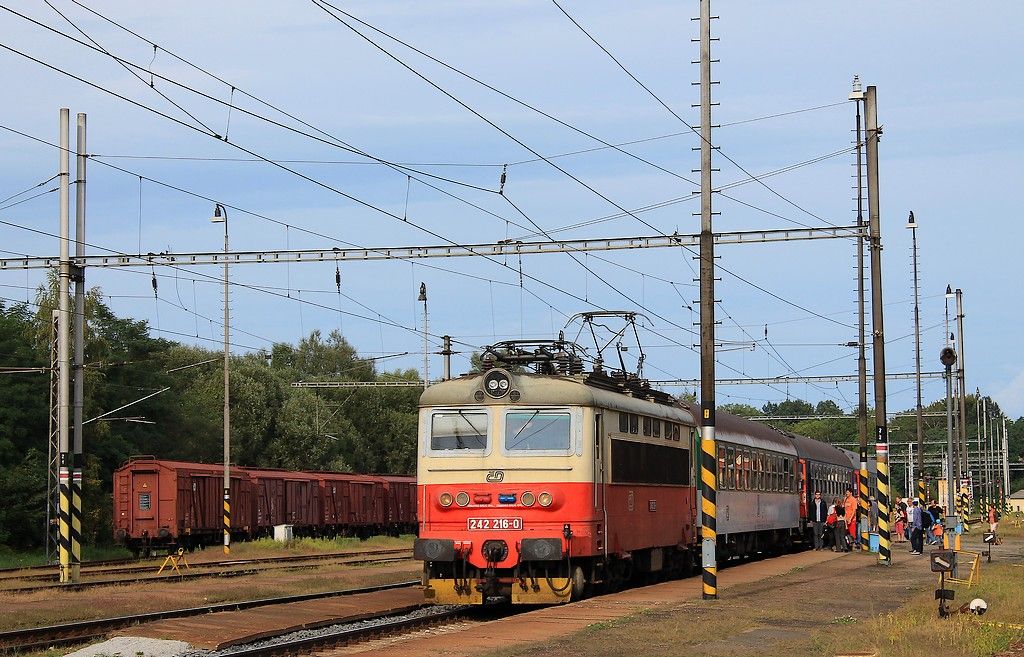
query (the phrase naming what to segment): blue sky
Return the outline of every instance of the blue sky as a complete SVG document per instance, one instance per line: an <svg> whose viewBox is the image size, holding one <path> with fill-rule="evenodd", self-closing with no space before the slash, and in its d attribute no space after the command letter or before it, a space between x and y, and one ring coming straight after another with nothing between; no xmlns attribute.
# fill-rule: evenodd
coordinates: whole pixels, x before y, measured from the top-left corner
<svg viewBox="0 0 1024 657"><path fill-rule="evenodd" d="M120 252L215 250L222 246L221 227L210 223L212 203L138 178L149 177L275 220L277 224L234 209L228 212L234 249L443 244L416 225L462 244L523 237L529 223L508 201L548 230L690 195L691 183L613 151L603 150L554 160L610 202L542 162L514 164L534 158L527 150L402 67L311 3L189 2L150 4L89 0L85 4L160 45L158 51L67 0L51 1L83 31L116 55L228 102L232 84L294 114L319 129L386 160L422 164L416 168L466 184L435 183L458 200L359 156L232 111L154 77L154 87L230 142L274 160L306 160L289 168L409 221L403 222L266 163L222 160L251 157L237 148L0 49L0 83L7 92L0 125L56 142L58 107L89 114L89 242ZM845 101L854 74L878 88L885 317L888 371L914 370L909 210L919 219L924 370L938 369L947 282L964 290L967 386L993 396L1013 418L1024 414L1024 360L1014 338L1021 323L1018 256L1023 232L1012 194L1021 186L1024 106L1020 3L989 3L983 12L931 3L716 2L716 26L716 145L748 171L761 174L839 151L852 145L853 105ZM453 368L464 370L469 348L506 337L550 337L573 313L598 307L647 311L650 321L642 334L650 378L693 378L699 375L691 326L696 262L676 249L580 255L583 266L564 255L523 257L524 285L519 287L518 261L456 260L341 264L343 298L335 291L333 263L234 267L233 322L239 351L338 327L365 356L412 352L384 362L390 367L420 367L422 309L415 299L420 281L428 283L431 333L449 333L463 345ZM350 2L341 8L603 140L616 143L685 133L688 129L628 78L549 2ZM720 247L719 337L737 348L720 352L719 376L853 373L856 350L838 345L856 339L854 244L850 239ZM566 2L562 5L684 119L696 125L695 2ZM786 173L731 189L715 199L718 231L853 223L852 153L840 154ZM143 319L170 336L216 348L220 333L219 268L139 270L89 272L118 313ZM371 37L405 62L533 149L547 156L592 148L598 143L496 95L377 35ZM2 11L0 42L182 121L198 124L110 59ZM0 199L30 187L57 173L55 149L0 130ZM721 387L717 402L766 403L792 397L833 400L848 411L856 402L856 384ZM696 180L697 139L683 134L624 147L665 169ZM53 233L58 229L56 193L0 210L2 220ZM697 232L699 203L689 199L638 215L662 232ZM0 249L17 253L56 254L57 240L1 225ZM628 216L556 233L575 238L651 234L651 229ZM0 272L2 297L23 299L42 273ZM75 30L45 3L24 2L15 9L66 33ZM910 409L915 401L912 380L889 383L889 411ZM234 106L297 125L236 92ZM720 156L716 187L745 177ZM226 86L168 56L170 49L229 82ZM925 381L925 401L943 396L941 380ZM495 193L503 163L509 165L504 199ZM827 105L819 109L754 122L749 119ZM160 276L158 301L149 286L152 272ZM754 281L788 304L732 276Z"/></svg>

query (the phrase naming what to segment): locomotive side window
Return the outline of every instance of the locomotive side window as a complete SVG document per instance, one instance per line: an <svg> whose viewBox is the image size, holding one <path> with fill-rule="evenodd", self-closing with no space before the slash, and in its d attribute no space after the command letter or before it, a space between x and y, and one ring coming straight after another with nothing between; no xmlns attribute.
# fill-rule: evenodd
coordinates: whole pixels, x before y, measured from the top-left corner
<svg viewBox="0 0 1024 657"><path fill-rule="evenodd" d="M651 436L652 432L652 418L644 416L643 419L643 436Z"/></svg>
<svg viewBox="0 0 1024 657"><path fill-rule="evenodd" d="M620 412L618 413L619 427L619 433L627 433L629 430L629 414Z"/></svg>
<svg viewBox="0 0 1024 657"><path fill-rule="evenodd" d="M652 419L652 433L653 437L657 438L661 438L661 421L658 419Z"/></svg>
<svg viewBox="0 0 1024 657"><path fill-rule="evenodd" d="M535 410L522 412L518 411L507 413L505 421L505 431L504 446L507 451L517 451L568 450L570 446L570 413Z"/></svg>
<svg viewBox="0 0 1024 657"><path fill-rule="evenodd" d="M629 414L629 433L634 434L638 434L639 422L639 416L635 414Z"/></svg>
<svg viewBox="0 0 1024 657"><path fill-rule="evenodd" d="M488 418L486 412L472 411L447 411L433 414L431 420L430 449L436 451L484 451L487 446Z"/></svg>

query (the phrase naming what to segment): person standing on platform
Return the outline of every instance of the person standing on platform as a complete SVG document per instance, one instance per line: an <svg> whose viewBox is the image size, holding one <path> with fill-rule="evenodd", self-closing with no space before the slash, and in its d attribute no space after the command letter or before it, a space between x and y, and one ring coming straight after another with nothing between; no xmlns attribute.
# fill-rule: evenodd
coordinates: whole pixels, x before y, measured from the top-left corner
<svg viewBox="0 0 1024 657"><path fill-rule="evenodd" d="M990 504L988 510L988 522L990 526L990 533L996 533L1000 516L995 506Z"/></svg>
<svg viewBox="0 0 1024 657"><path fill-rule="evenodd" d="M920 508L918 500L916 498L912 500L912 505L908 510L908 524L911 528L910 533L910 537L911 547L910 554L919 555L923 554L923 509Z"/></svg>
<svg viewBox="0 0 1024 657"><path fill-rule="evenodd" d="M812 522L812 529L814 537L814 549L819 550L823 549L824 543L823 543L825 527L828 516L828 509L821 495L820 491L815 491L809 516Z"/></svg>
<svg viewBox="0 0 1024 657"><path fill-rule="evenodd" d="M851 488L847 488L845 492L845 496L843 504L844 508L844 518L850 538L850 545L859 545L857 526L857 519L858 501Z"/></svg>
<svg viewBox="0 0 1024 657"><path fill-rule="evenodd" d="M901 498L897 497L895 505L892 512L894 517L894 523L893 542L900 543L905 541L904 535L906 524L906 509Z"/></svg>
<svg viewBox="0 0 1024 657"><path fill-rule="evenodd" d="M849 550L847 543L848 532L845 519L844 503L839 498L835 498L835 510L836 520L834 526L834 532L835 548L837 552L848 552Z"/></svg>

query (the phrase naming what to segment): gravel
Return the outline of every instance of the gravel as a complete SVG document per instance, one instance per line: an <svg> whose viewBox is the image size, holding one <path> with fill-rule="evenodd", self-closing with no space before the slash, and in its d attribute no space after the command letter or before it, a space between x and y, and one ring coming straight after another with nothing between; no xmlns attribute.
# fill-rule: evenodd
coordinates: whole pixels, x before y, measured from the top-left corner
<svg viewBox="0 0 1024 657"><path fill-rule="evenodd" d="M66 657L176 657L181 655L189 649L189 645L182 641L164 640L149 638L120 636L109 640L86 647L66 655Z"/></svg>
<svg viewBox="0 0 1024 657"><path fill-rule="evenodd" d="M309 630L302 630L252 643L229 647L219 651L207 651L191 649L177 654L177 657L228 657L234 653L252 648L270 646L291 641L324 636L340 632L345 630L366 628L384 624L397 619L411 619L428 617L453 610L454 606L433 606L416 610L406 614L366 620L350 623L337 624ZM75 657L92 657L84 655L80 656ZM133 657L129 654L123 657Z"/></svg>

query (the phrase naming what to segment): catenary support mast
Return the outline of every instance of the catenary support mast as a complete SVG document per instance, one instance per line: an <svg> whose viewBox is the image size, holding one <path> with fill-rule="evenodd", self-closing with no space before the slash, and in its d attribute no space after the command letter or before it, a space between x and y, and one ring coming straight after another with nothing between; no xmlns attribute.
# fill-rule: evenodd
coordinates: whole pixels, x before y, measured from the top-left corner
<svg viewBox="0 0 1024 657"><path fill-rule="evenodd" d="M71 487L71 579L77 582L80 575L82 518L83 418L84 380L85 373L84 364L85 284L84 267L72 265L70 269L75 286L75 305L73 323L74 345L73 436L73 449ZM77 113L76 165L76 215L75 254L78 259L85 256L86 165L86 114Z"/></svg>
<svg viewBox="0 0 1024 657"><path fill-rule="evenodd" d="M711 19L710 0L700 0L700 81L701 225L699 255L700 322L701 418L701 495L703 599L717 599L717 458L715 438L715 390L714 245L712 229L712 166L711 33Z"/></svg>
<svg viewBox="0 0 1024 657"><path fill-rule="evenodd" d="M890 488L888 454L888 431L886 411L886 395L881 260L878 147L881 130L878 125L876 98L876 87L870 86L866 89L865 107L867 170L871 272L875 425L879 531L879 563L890 566L892 560L890 540L889 513Z"/></svg>
<svg viewBox="0 0 1024 657"><path fill-rule="evenodd" d="M61 583L74 583L73 570L71 566L71 503L70 476L72 468L69 437L70 419L70 329L69 286L71 266L70 257L70 197L69 144L69 110L63 107L60 111L59 166L60 257L58 280L58 366L59 370L58 383L59 486L59 558Z"/></svg>

